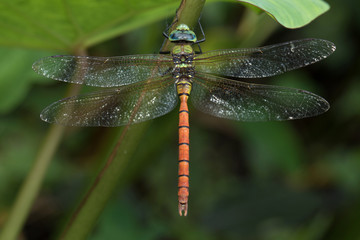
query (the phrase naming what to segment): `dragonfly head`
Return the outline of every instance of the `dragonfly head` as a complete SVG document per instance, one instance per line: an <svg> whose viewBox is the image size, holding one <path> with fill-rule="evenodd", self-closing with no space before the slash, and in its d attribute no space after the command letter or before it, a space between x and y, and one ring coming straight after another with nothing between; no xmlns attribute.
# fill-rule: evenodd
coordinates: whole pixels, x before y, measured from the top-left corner
<svg viewBox="0 0 360 240"><path fill-rule="evenodd" d="M184 24L179 24L176 29L172 31L169 35L169 40L172 42L188 42L195 43L197 40L196 36L194 32L190 30L188 26Z"/></svg>

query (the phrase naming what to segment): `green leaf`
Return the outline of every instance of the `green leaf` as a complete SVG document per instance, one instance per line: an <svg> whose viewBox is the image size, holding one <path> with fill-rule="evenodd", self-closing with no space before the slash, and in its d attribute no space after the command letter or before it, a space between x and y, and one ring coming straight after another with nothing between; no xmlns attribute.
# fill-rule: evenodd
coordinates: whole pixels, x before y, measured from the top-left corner
<svg viewBox="0 0 360 240"><path fill-rule="evenodd" d="M0 33L1 31L0 45L11 46L20 46L29 48L50 49L56 50L71 51L76 48L85 48L106 40L118 35L159 20L167 16L175 14L174 10L178 6L178 1L168 0L144 1L112 0L105 1L89 0L66 1L58 0L49 1L37 0L22 1L20 0L6 0L0 2Z"/></svg>
<svg viewBox="0 0 360 240"><path fill-rule="evenodd" d="M46 78L39 77L31 68L32 63L37 59L45 55L45 53L32 50L33 51L28 50L18 49L0 48L0 55L5 57L0 58L0 113L2 114L6 113L10 111L19 104L25 97L29 88L30 88L32 83L37 82L44 81Z"/></svg>
<svg viewBox="0 0 360 240"><path fill-rule="evenodd" d="M287 28L299 28L309 23L319 16L324 13L330 8L328 4L321 0L237 0L241 2L250 4L255 6L263 10L282 25Z"/></svg>

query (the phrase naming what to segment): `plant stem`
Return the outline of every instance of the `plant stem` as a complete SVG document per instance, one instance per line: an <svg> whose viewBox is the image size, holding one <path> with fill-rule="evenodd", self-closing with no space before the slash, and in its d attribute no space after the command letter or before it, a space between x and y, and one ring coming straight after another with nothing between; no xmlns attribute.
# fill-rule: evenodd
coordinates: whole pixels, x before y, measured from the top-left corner
<svg viewBox="0 0 360 240"><path fill-rule="evenodd" d="M99 174L78 208L75 212L73 216L62 234L61 239L70 240L74 239L79 240L85 239L92 229L108 201L124 175L124 171L126 171L126 166L139 143L140 137L148 127L150 123L142 123L131 127L128 125L124 128L113 150L108 159L106 164ZM205 0L183 0L177 12L178 21L189 24L191 27L198 20L202 8L204 4ZM162 50L166 50L169 46L167 45L162 48Z"/></svg>
<svg viewBox="0 0 360 240"><path fill-rule="evenodd" d="M16 239L30 211L32 205L37 196L51 160L53 156L62 137L64 131L64 127L57 125L52 125L49 130L41 146L35 161L31 169L20 190L13 206L11 210L8 218L4 225L3 230L1 233L0 238L2 240L11 240Z"/></svg>
<svg viewBox="0 0 360 240"><path fill-rule="evenodd" d="M177 27L177 25L182 23L187 25L191 28L194 29L194 27L198 20L201 14L201 12L205 3L205 0L182 0L178 9L177 10L175 18L174 18L172 27L169 30L169 32L173 30ZM171 42L167 39L161 50L163 52L170 51Z"/></svg>
<svg viewBox="0 0 360 240"><path fill-rule="evenodd" d="M86 237L91 231L93 226L105 207L107 202L111 197L126 169L127 164L136 149L136 147L142 135L150 124L148 123L142 123L132 127L128 125L123 129L119 138L103 169L99 173L95 181L83 199L78 208L73 215L61 238L62 239L86 239Z"/></svg>
<svg viewBox="0 0 360 240"><path fill-rule="evenodd" d="M38 151L31 169L28 174L20 189L6 221L0 234L0 240L11 240L16 239L21 230L21 229L24 224L34 202L39 192L47 170L61 140L64 132L66 128L59 125L52 125L49 129ZM80 90L80 86L76 85L71 85L68 89L65 95L66 97L77 94ZM80 48L74 53L78 55L86 55L86 50Z"/></svg>

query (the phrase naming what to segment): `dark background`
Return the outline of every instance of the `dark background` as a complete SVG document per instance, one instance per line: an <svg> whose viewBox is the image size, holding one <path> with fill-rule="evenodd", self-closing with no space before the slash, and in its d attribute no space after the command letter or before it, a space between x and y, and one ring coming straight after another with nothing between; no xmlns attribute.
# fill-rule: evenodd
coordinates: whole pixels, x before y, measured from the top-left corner
<svg viewBox="0 0 360 240"><path fill-rule="evenodd" d="M221 119L206 115L190 107L190 136L191 148L189 217L178 217L177 204L177 111L151 121L151 125L141 137L124 177L122 177L117 191L103 213L90 239L252 239L271 240L360 239L360 231L358 227L360 220L360 84L359 77L360 7L357 0L327 1L332 6L329 11L301 29L294 30L286 29L264 14L258 16L236 3L206 3L201 20L207 39L202 45L203 51L224 48L253 47L304 38L321 38L334 42L338 49L334 54L319 63L272 78L253 80L258 83L295 87L313 92L327 99L331 106L328 112L318 117L285 122L245 123ZM44 184L22 233L25 239L48 239L59 231L104 163L102 157L106 155L119 128L70 128L66 133L52 162ZM38 118L42 108L64 96L67 85L43 78L34 74L32 78L36 79L28 91L23 92L21 102L1 114L0 138L0 225L2 224L31 165L41 141L49 126ZM108 56L159 52L163 40L162 33L171 18L148 25L89 49L89 55ZM1 48L0 60L4 70L9 60L7 53L22 50L13 47ZM16 61L31 68L31 62L25 64L19 57ZM41 52L42 56L56 54L56 52ZM14 74L20 79L22 75L13 69ZM0 91L6 91L6 86L2 86Z"/></svg>

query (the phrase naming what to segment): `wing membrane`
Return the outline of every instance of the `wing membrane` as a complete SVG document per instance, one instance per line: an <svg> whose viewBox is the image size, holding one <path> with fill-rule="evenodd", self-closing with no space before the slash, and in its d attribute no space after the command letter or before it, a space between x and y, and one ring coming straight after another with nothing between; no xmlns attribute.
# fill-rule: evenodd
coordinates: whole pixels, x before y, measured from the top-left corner
<svg viewBox="0 0 360 240"><path fill-rule="evenodd" d="M318 39L304 39L257 48L245 49L231 49L210 51L195 57L196 72L200 72L209 73L240 78L252 78L267 77L280 74L290 70L296 69L319 61L325 58L335 51L335 45L329 41Z"/></svg>
<svg viewBox="0 0 360 240"><path fill-rule="evenodd" d="M112 127L124 125L131 123L136 123L152 119L163 115L171 111L176 105L178 99L173 79L168 77L164 77L150 83L142 82L119 88L112 88L93 93L66 98L52 104L43 110L40 117L46 122L69 126L97 126Z"/></svg>
<svg viewBox="0 0 360 240"><path fill-rule="evenodd" d="M215 76L204 74L198 74L194 80L191 97L192 102L195 107L204 112L218 117L242 121L264 121L298 119L319 115L329 109L329 105L327 101L321 97L309 92L302 90L276 86L252 84L227 79Z"/></svg>
<svg viewBox="0 0 360 240"><path fill-rule="evenodd" d="M38 73L46 77L65 82L101 87L113 87L131 84L137 82L151 78L161 77L171 72L173 64L172 59L170 55L152 54L147 55L136 55L113 57L98 57L76 56L54 56L42 58L33 64L33 69Z"/></svg>

